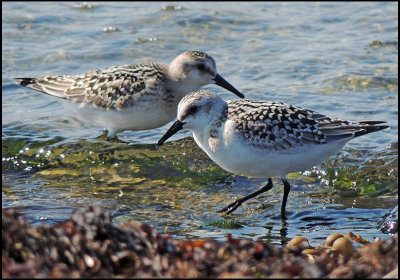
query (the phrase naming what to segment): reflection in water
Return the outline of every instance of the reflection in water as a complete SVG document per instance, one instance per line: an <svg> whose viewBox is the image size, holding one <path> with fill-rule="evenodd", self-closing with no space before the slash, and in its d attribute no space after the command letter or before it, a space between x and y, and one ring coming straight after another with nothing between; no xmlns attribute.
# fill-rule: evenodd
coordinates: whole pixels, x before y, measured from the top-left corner
<svg viewBox="0 0 400 280"><path fill-rule="evenodd" d="M289 239L287 235L288 235L287 224L287 217L282 217L282 227L280 231L281 243L282 246L286 245Z"/></svg>

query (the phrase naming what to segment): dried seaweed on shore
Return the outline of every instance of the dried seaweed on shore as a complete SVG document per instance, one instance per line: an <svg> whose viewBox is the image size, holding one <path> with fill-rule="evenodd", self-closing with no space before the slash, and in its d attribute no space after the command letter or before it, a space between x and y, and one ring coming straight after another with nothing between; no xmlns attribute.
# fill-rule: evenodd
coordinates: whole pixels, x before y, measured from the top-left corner
<svg viewBox="0 0 400 280"><path fill-rule="evenodd" d="M219 242L215 240L187 240L175 239L167 235L160 234L150 226L138 221L117 224L112 222L109 214L95 206L73 213L70 220L51 226L44 225L33 227L14 213L6 209L2 211L2 277L50 277L54 278L75 277L159 277L179 278L256 277L349 278L397 277L398 249L398 236L374 242L353 250L348 254L339 253L329 249L311 249L289 246L282 248L271 245L260 240L239 239L228 236L226 242ZM305 244L304 239L300 238L298 244Z"/></svg>

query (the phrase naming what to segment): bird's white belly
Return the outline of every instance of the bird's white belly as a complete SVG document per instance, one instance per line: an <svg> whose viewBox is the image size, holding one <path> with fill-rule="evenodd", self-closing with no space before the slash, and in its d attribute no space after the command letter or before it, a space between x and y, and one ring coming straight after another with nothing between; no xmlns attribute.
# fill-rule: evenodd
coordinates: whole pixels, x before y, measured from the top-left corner
<svg viewBox="0 0 400 280"><path fill-rule="evenodd" d="M157 128L164 125L173 120L176 116L176 109L167 111L159 108L153 104L139 104L121 111L115 110L106 110L93 107L92 104L77 104L70 101L65 101L63 105L70 110L72 116L82 122L92 125L103 127L105 128L112 134L126 130L145 130Z"/></svg>
<svg viewBox="0 0 400 280"><path fill-rule="evenodd" d="M316 145L306 145L279 151L273 151L252 146L235 137L230 141L225 141L219 138L209 138L208 141L201 141L199 136L194 135L196 142L208 155L211 159L221 167L226 170L233 173L242 175L266 178L283 175L291 172L295 172L305 170L321 163L328 159L330 156L335 154L344 146L345 142L340 142Z"/></svg>

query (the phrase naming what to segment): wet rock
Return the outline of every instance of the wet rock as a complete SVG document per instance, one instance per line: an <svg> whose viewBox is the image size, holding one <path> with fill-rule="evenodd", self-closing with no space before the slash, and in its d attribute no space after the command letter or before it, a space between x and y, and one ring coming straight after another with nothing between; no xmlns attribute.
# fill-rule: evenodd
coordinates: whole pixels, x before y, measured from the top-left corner
<svg viewBox="0 0 400 280"><path fill-rule="evenodd" d="M379 226L382 232L389 234L394 234L398 232L398 205L396 205L388 214L383 217L383 221L382 222Z"/></svg>

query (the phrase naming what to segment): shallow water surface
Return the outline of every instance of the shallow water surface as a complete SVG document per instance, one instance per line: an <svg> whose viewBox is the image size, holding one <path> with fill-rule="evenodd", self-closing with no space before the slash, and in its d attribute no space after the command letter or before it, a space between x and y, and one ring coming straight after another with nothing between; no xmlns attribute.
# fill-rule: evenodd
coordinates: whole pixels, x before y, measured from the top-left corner
<svg viewBox="0 0 400 280"><path fill-rule="evenodd" d="M353 232L367 238L386 237L377 227L386 213L397 203L398 87L398 4L394 2L333 3L201 2L104 2L92 3L66 2L2 2L2 21L2 149L3 207L18 207L32 223L53 223L67 219L73 210L90 205L99 205L113 212L116 220L139 219L177 237L215 238L223 240L228 232L239 237L260 238L280 244L297 235L304 235L317 245L332 232ZM102 127L91 127L74 118L58 99L12 84L12 78L64 74L76 74L117 65L157 61L167 63L185 50L204 50L214 57L220 74L249 98L279 101L308 108L327 115L352 120L383 120L388 122L390 129L366 135L349 142L340 153L319 166L301 173L288 174L292 187L287 206L287 220L282 220L279 213L283 190L279 178L274 178L274 189L244 204L230 216L225 217L216 212L237 198L247 194L266 184L266 180L234 175L224 171L210 161L191 139L188 131L180 132L161 148L155 149L154 145L171 124L153 130L121 133L118 137L124 142L110 143L95 138L102 133ZM221 88L209 84L204 88L218 92L225 100L237 97Z"/></svg>

